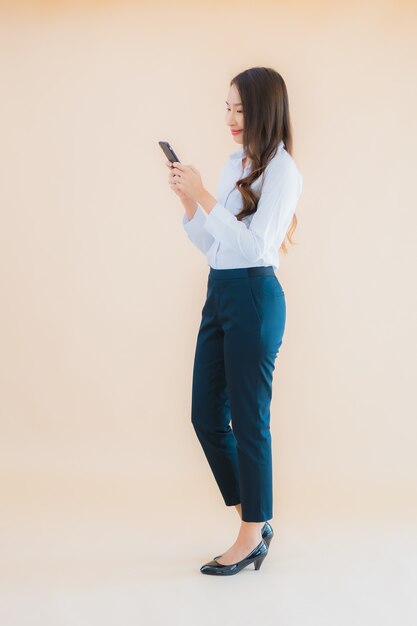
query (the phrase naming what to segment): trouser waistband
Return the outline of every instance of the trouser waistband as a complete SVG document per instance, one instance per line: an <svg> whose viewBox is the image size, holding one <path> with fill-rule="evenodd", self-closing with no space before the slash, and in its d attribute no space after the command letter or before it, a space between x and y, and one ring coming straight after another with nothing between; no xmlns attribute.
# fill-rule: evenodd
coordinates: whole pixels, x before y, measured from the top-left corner
<svg viewBox="0 0 417 626"><path fill-rule="evenodd" d="M257 267L236 268L220 269L216 269L210 266L209 277L217 279L238 278L242 278L250 276L263 275L275 275L275 272L273 266L255 266Z"/></svg>

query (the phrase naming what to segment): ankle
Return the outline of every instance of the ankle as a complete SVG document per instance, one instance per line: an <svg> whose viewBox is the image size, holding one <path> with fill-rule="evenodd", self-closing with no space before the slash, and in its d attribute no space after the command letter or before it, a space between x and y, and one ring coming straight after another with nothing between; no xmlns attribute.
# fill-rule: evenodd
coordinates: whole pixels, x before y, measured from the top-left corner
<svg viewBox="0 0 417 626"><path fill-rule="evenodd" d="M249 552L250 551L260 543L263 537L253 536L254 535L246 537L238 538L236 541L236 545L237 545L243 550L247 552Z"/></svg>
<svg viewBox="0 0 417 626"><path fill-rule="evenodd" d="M242 518L242 508L240 503L236 505L235 506L235 507L238 513L240 518Z"/></svg>
<svg viewBox="0 0 417 626"><path fill-rule="evenodd" d="M250 533L251 532L255 533L259 531L260 533L265 523L266 522L249 522L242 520L241 521L241 532L246 532Z"/></svg>
<svg viewBox="0 0 417 626"><path fill-rule="evenodd" d="M262 526L256 525L254 527L250 528L241 527L238 535L237 542L247 545L251 545L255 542L259 543L262 538Z"/></svg>

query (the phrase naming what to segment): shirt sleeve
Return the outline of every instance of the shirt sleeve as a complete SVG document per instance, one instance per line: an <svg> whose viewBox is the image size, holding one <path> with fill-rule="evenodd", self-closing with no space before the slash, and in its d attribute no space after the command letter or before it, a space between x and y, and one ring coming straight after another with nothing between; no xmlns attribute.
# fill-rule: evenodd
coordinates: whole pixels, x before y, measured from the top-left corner
<svg viewBox="0 0 417 626"><path fill-rule="evenodd" d="M295 210L302 188L302 177L295 165L292 161L284 161L279 159L270 163L265 170L263 185L257 207L249 226L239 220L218 201L209 213L204 223L204 228L219 241L223 242L241 254L250 262L255 262L264 257L267 251L275 244L284 224L288 224Z"/></svg>
<svg viewBox="0 0 417 626"><path fill-rule="evenodd" d="M193 217L189 220L187 213L185 212L182 219L183 227L191 242L202 252L206 254L214 241L214 237L209 232L204 229L204 225L207 218L207 214L198 203L197 209Z"/></svg>
<svg viewBox="0 0 417 626"><path fill-rule="evenodd" d="M207 218L207 214L203 209L199 203L197 209L191 220L188 217L187 213L185 212L182 219L183 227L191 242L200 250L205 254L206 254L216 239L205 229L205 223ZM219 181L216 188L215 197L218 199L222 184L224 175L227 174L227 170L228 164L226 163L222 168L220 174Z"/></svg>

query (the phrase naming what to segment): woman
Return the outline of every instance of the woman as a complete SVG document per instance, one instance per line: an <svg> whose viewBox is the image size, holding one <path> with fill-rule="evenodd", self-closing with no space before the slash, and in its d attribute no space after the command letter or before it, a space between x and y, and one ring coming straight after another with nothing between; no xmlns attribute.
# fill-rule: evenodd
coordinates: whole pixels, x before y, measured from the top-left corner
<svg viewBox="0 0 417 626"><path fill-rule="evenodd" d="M189 238L205 255L210 268L205 302L195 350L192 390L192 423L226 505L235 506L241 518L240 528L235 542L226 552L200 567L203 574L233 575L252 562L259 569L268 551L273 532L268 520L272 519L272 463L270 421L270 407L275 360L283 338L286 315L284 291L275 274L279 264L279 250L287 251L283 239L290 236L296 225L295 209L302 190L302 177L291 156L292 140L286 85L280 74L271 68L253 67L232 78L226 102L226 122L239 149L232 154L223 168L215 197L204 188L199 172L193 165L166 162L170 169L169 184L184 204L183 226Z"/></svg>

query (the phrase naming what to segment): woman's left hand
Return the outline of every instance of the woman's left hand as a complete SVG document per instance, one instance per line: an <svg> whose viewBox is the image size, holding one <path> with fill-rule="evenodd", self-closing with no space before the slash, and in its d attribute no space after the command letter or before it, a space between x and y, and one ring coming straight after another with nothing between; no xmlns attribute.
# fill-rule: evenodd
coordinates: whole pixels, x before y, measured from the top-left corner
<svg viewBox="0 0 417 626"><path fill-rule="evenodd" d="M194 201L198 202L202 195L205 191L199 171L193 165L185 165L178 162L173 162L172 171L173 172L175 185L184 193Z"/></svg>

